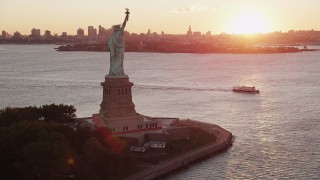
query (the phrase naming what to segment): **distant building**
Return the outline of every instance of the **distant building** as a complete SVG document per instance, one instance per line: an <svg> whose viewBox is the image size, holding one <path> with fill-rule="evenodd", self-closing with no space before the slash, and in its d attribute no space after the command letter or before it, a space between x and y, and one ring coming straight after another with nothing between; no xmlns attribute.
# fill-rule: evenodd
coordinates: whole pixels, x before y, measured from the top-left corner
<svg viewBox="0 0 320 180"><path fill-rule="evenodd" d="M106 29L106 39L108 39L113 32L114 32L113 27L112 27L108 29Z"/></svg>
<svg viewBox="0 0 320 180"><path fill-rule="evenodd" d="M198 39L202 37L202 36L201 32L193 32L193 38Z"/></svg>
<svg viewBox="0 0 320 180"><path fill-rule="evenodd" d="M14 38L17 39L21 38L22 37L20 32L16 31L14 34Z"/></svg>
<svg viewBox="0 0 320 180"><path fill-rule="evenodd" d="M97 29L93 26L88 26L88 36L97 36Z"/></svg>
<svg viewBox="0 0 320 180"><path fill-rule="evenodd" d="M100 25L99 26L98 35L101 36L105 36L106 34L106 29Z"/></svg>
<svg viewBox="0 0 320 180"><path fill-rule="evenodd" d="M83 42L84 40L85 34L84 33L84 29L80 28L78 29L77 30L77 36L76 34L75 39L79 42Z"/></svg>
<svg viewBox="0 0 320 180"><path fill-rule="evenodd" d="M45 37L51 37L52 35L51 36L51 31L47 30L45 32Z"/></svg>
<svg viewBox="0 0 320 180"><path fill-rule="evenodd" d="M189 28L187 32L187 37L190 37L188 38L192 37L192 33L191 26L189 24Z"/></svg>
<svg viewBox="0 0 320 180"><path fill-rule="evenodd" d="M93 27L95 26L88 26L88 39L89 43L96 43L98 39L97 38L97 29Z"/></svg>
<svg viewBox="0 0 320 180"><path fill-rule="evenodd" d="M151 30L149 28L147 34L148 35L152 34L151 33Z"/></svg>
<svg viewBox="0 0 320 180"><path fill-rule="evenodd" d="M40 29L37 29L33 28L31 31L31 37L37 38L41 38L39 37L41 36Z"/></svg>
<svg viewBox="0 0 320 180"><path fill-rule="evenodd" d="M105 28L100 25L99 24L98 35L98 42L102 43L106 42L107 36L107 32Z"/></svg>
<svg viewBox="0 0 320 180"><path fill-rule="evenodd" d="M62 32L62 37L67 37L67 32Z"/></svg>
<svg viewBox="0 0 320 180"><path fill-rule="evenodd" d="M9 38L9 34L7 32L3 30L2 33L2 39L6 39Z"/></svg>
<svg viewBox="0 0 320 180"><path fill-rule="evenodd" d="M82 28L78 28L80 29L77 29L77 36L81 36L84 37L84 30Z"/></svg>

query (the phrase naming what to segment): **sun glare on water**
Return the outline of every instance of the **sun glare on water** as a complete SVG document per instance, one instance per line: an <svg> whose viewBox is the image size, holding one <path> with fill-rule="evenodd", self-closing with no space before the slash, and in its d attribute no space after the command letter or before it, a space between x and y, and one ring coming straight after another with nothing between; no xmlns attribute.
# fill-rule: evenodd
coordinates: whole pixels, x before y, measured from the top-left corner
<svg viewBox="0 0 320 180"><path fill-rule="evenodd" d="M230 26L231 32L231 33L240 34L246 34L265 33L270 32L269 26L266 20L263 15L262 15L258 12L247 10L248 11L241 12L235 15L235 16L231 22L231 28Z"/></svg>

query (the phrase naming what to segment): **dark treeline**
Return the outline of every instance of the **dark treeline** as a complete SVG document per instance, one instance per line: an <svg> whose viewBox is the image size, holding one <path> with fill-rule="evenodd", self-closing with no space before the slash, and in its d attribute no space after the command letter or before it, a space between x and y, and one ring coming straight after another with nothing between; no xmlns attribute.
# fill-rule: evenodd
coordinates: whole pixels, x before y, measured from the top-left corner
<svg viewBox="0 0 320 180"><path fill-rule="evenodd" d="M44 105L39 107L32 106L21 108L14 108L8 107L4 109L0 110L0 126L2 126L11 125L11 124L26 120L28 121L41 120L48 122L65 123L74 121L76 109L71 105L65 105L61 104L59 105L52 104L48 105Z"/></svg>
<svg viewBox="0 0 320 180"><path fill-rule="evenodd" d="M43 180L66 179L70 178L83 180L88 179L92 180L109 179L121 179L130 173L130 170L134 170L134 166L131 159L125 155L126 147L126 143L110 136L106 136L106 134L101 134L99 130L93 131L88 128L78 126L76 130L66 125L74 121L76 109L72 106L51 104L38 107L10 108L10 107L0 110L0 179L22 179ZM114 152L112 146L115 145L109 143L111 138L123 149L122 153Z"/></svg>
<svg viewBox="0 0 320 180"><path fill-rule="evenodd" d="M206 43L192 43L170 42L146 42L142 44L137 42L128 41L126 44L126 52L147 52L170 53L216 53L239 54L260 54L283 53L292 53L301 52L300 48L290 47L274 47L252 46L246 46L242 45L236 46L218 46L214 44ZM109 51L108 47L104 44L75 44L73 45L63 45L58 47L56 51L92 51L105 52Z"/></svg>

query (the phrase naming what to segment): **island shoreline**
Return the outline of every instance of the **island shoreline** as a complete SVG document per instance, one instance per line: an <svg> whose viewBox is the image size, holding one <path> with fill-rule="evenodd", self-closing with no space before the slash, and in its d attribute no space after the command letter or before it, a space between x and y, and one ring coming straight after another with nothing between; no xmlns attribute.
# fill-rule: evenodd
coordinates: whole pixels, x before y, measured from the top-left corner
<svg viewBox="0 0 320 180"><path fill-rule="evenodd" d="M148 43L143 45L130 42L126 43L126 52L137 52L160 53L182 53L205 54L265 54L288 53L295 53L307 51L317 51L320 49L309 49L305 48L301 49L291 46L268 46L252 45L244 46L246 45L230 46L219 46L210 44L194 43L187 44L179 43L168 43L158 44ZM70 44L68 45L62 45L54 49L57 51L78 51L101 52L109 52L109 48L104 44Z"/></svg>

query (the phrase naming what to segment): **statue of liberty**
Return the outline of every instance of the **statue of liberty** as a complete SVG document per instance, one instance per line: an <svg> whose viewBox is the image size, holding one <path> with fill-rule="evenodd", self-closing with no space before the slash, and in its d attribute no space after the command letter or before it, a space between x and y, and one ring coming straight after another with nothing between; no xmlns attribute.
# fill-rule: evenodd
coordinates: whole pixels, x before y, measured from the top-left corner
<svg viewBox="0 0 320 180"><path fill-rule="evenodd" d="M126 23L129 19L129 13L130 15L129 9L126 8L126 16L122 26L118 25L113 25L114 31L109 39L108 44L110 51L110 65L109 76L126 76L124 73L123 65L125 46L124 37L124 31L126 24Z"/></svg>

